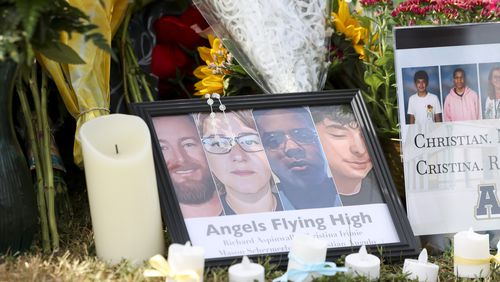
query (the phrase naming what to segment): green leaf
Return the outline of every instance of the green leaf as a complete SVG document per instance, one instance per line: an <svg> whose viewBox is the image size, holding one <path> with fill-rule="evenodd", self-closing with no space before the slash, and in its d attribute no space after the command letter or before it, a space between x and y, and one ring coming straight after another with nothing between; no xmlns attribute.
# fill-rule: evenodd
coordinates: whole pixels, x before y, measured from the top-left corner
<svg viewBox="0 0 500 282"><path fill-rule="evenodd" d="M368 74L368 72L365 72L365 78L364 76L365 83L369 85L372 89L374 92L384 83L383 79L380 75L375 73L371 74Z"/></svg>
<svg viewBox="0 0 500 282"><path fill-rule="evenodd" d="M113 50L107 42L103 35L102 34L98 32L93 32L95 33L87 34L85 36L85 41L92 40L93 43L99 48L109 53L114 61L118 61L118 58Z"/></svg>
<svg viewBox="0 0 500 282"><path fill-rule="evenodd" d="M235 64L233 64L229 67L231 71L244 76L248 76L248 75L241 65Z"/></svg>
<svg viewBox="0 0 500 282"><path fill-rule="evenodd" d="M388 62L389 58L386 56L382 56L384 57L381 57L376 60L375 60L374 64L377 66L382 67L380 66L385 66Z"/></svg>
<svg viewBox="0 0 500 282"><path fill-rule="evenodd" d="M85 62L71 47L58 41L55 41L45 46L36 48L37 52L38 51L48 58L52 60L60 63L75 64L84 64Z"/></svg>

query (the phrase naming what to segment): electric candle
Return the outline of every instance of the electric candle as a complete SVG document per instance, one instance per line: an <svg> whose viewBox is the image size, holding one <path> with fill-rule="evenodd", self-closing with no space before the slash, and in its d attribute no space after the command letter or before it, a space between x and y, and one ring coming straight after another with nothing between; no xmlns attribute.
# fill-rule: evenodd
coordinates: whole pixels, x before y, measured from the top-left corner
<svg viewBox="0 0 500 282"><path fill-rule="evenodd" d="M355 276L364 276L372 280L377 280L380 275L380 259L374 255L368 254L365 245L362 245L358 253L350 254L345 258L345 265L348 269L348 274Z"/></svg>
<svg viewBox="0 0 500 282"><path fill-rule="evenodd" d="M419 255L418 260L410 259L405 259L403 269L403 273L409 273L408 278L412 280L417 279L420 281L434 282L437 281L439 266L435 264L428 262L428 257L427 250L424 248Z"/></svg>
<svg viewBox="0 0 500 282"><path fill-rule="evenodd" d="M80 133L91 216L97 256L102 259L111 263L118 263L122 258L127 259L134 263L139 263L156 254L164 252L164 246L160 208L152 151L150 132L144 121L138 117L129 115L115 114L96 118L85 123L80 129Z"/></svg>
<svg viewBox="0 0 500 282"><path fill-rule="evenodd" d="M189 282L194 282L203 281L204 263L204 248L197 246L191 246L190 242L188 242L184 245L178 244L170 244L168 251L168 262L173 272L179 273L180 272L191 271L195 271L199 276L199 280L193 280Z"/></svg>
<svg viewBox="0 0 500 282"><path fill-rule="evenodd" d="M461 231L454 235L454 272L458 277L473 278L478 278L487 277L490 272L489 234L479 234L474 232L472 228L467 231Z"/></svg>
<svg viewBox="0 0 500 282"><path fill-rule="evenodd" d="M244 256L241 263L233 265L228 269L229 277L229 282L255 282L253 281L261 282L265 281L264 271L264 267L261 265L256 263L252 263L250 259L246 256Z"/></svg>
<svg viewBox="0 0 500 282"><path fill-rule="evenodd" d="M320 264L325 262L326 258L327 248L327 244L326 242L312 237L304 234L299 234L294 237L289 255L289 261L287 271L289 271L292 269L302 269L305 265L312 264ZM310 273L304 281L307 282L312 281L313 278L320 277L321 275L314 273ZM291 278L290 279L292 281L296 281Z"/></svg>

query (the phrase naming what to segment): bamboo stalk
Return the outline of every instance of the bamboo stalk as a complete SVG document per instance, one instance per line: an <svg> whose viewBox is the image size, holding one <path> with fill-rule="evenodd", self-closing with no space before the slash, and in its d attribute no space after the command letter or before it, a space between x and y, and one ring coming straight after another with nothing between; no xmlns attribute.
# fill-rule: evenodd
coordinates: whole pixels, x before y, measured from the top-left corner
<svg viewBox="0 0 500 282"><path fill-rule="evenodd" d="M42 247L44 252L50 252L50 241L48 224L45 201L43 185L43 175L40 165L40 159L35 132L28 100L26 95L24 86L21 79L18 79L17 84L17 90L26 126L26 130L35 164L37 199L42 235Z"/></svg>
<svg viewBox="0 0 500 282"><path fill-rule="evenodd" d="M34 65L33 67L32 65L30 76L28 80L28 83L32 94L33 102L35 110L36 118L36 129L37 129L36 133L38 134L38 130L41 129L41 120L40 120L38 115L40 112L40 98L37 80L37 76L36 65Z"/></svg>
<svg viewBox="0 0 500 282"><path fill-rule="evenodd" d="M36 124L35 129L36 137L41 137L39 136L42 131L43 125L42 126L41 110L42 106L41 105L40 91L38 87L37 65L33 64L31 68L31 72L30 77L28 81L32 95L35 111L35 116ZM44 211L46 213L47 221L47 227L49 231L49 242L52 242L53 238L50 226L50 215L48 212L48 203L46 198L47 186L47 178L46 171L44 167L44 158L45 160L43 145L43 140L42 143L38 142L34 143L37 147L40 156L39 161L35 165L40 167L42 181L41 194L41 200L45 208ZM53 247L51 243L49 249Z"/></svg>
<svg viewBox="0 0 500 282"><path fill-rule="evenodd" d="M48 120L47 107L48 94L47 91L47 79L45 71L42 71L41 100L41 112L43 140L42 144L43 148L42 152L44 165L43 165L48 196L47 202L48 216L49 227L52 237L52 247L54 251L59 249L59 237L56 220L55 211L55 194L52 162L50 148L51 137Z"/></svg>

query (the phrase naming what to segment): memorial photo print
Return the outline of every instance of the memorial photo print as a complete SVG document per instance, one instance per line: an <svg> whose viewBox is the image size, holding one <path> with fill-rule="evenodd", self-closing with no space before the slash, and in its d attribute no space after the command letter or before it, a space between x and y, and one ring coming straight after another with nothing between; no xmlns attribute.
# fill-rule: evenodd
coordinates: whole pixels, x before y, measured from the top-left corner
<svg viewBox="0 0 500 282"><path fill-rule="evenodd" d="M500 23L488 23L429 27L399 28L395 30L395 57L402 144L408 217L416 235L453 233L470 228L477 231L491 232L490 246L494 247L499 240L500 216L500 195L496 187L500 186L500 51Z"/></svg>
<svg viewBox="0 0 500 282"><path fill-rule="evenodd" d="M174 101L136 105L136 110L152 127L154 133L155 155L162 207L167 227L174 226L170 230L175 240L183 241L188 240L205 248L207 257L218 263L244 255L272 255L277 258L288 251L294 234L303 233L328 241L331 255L346 252L355 246L369 246L390 245L399 250L399 254L412 253L415 243L405 217L395 211L402 210L401 204L389 195L396 194L393 184L385 181L383 175L388 173L384 162L380 160L380 151L371 123L363 122L367 115L359 93L347 92L341 100L330 93L320 93L310 96L297 94L256 96L241 106L244 99L239 97L222 99L226 108L223 112L214 106L212 110L200 100L180 105ZM262 103L270 99L272 107L262 107Z"/></svg>

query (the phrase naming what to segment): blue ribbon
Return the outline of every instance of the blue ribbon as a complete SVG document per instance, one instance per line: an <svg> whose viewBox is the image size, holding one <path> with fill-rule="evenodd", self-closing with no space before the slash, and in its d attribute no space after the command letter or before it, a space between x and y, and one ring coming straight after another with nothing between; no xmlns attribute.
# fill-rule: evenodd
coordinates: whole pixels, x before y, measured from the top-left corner
<svg viewBox="0 0 500 282"><path fill-rule="evenodd" d="M335 263L331 262L318 263L312 264L308 264L303 262L299 259L289 254L288 258L302 265L302 269L291 269L286 272L280 277L274 279L273 282L287 282L288 280L299 281L303 281L312 273L316 273L327 276L334 276L338 272L346 272L348 268L342 267L337 267Z"/></svg>

